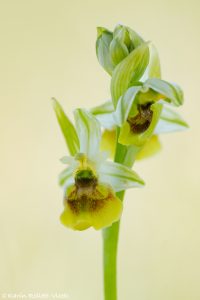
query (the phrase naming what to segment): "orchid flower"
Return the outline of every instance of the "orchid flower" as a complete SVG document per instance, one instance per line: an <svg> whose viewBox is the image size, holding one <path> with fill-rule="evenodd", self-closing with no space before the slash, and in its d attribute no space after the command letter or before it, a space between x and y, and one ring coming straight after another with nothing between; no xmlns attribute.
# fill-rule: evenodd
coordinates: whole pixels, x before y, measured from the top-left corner
<svg viewBox="0 0 200 300"><path fill-rule="evenodd" d="M115 110L113 104L111 100L106 102L99 106L93 107L91 111L99 121L104 129L102 136L101 145L101 149L110 153L110 157L113 157L115 152L116 129L117 125L122 127L119 138L119 142L123 144L129 144L133 143L138 149L138 153L136 156L136 160L145 158L150 156L158 152L161 148L161 144L159 138L160 134L166 133L170 133L184 130L188 128L188 124L184 120L176 111L167 104L163 104L164 100L156 100L158 103L153 104L153 109L155 110L162 106L162 110L159 114L159 118L157 118L158 113L154 115L154 119L150 126L143 132L131 132L131 128L130 124L131 120L131 116L129 123L128 116L130 110L129 101L127 99L128 94L122 99L122 97L118 103L117 110ZM140 97L132 100L137 100L132 105L132 107L136 107L136 103ZM154 99L160 95L154 94ZM135 112L138 114L138 110L136 108ZM140 95L144 95L146 93L141 93ZM154 106L157 104L158 106Z"/></svg>
<svg viewBox="0 0 200 300"><path fill-rule="evenodd" d="M65 192L64 201L64 211L61 216L61 222L66 226L76 230L83 230L92 226L96 229L100 229L109 226L120 218L122 211L122 203L115 193L129 188L142 186L145 182L131 169L115 162L108 161L106 153L100 151L101 129L99 121L90 113L83 109L77 109L74 111L75 123L75 128L66 116L58 102L54 98L53 103L57 117L62 129L67 120L68 129L67 140L72 145L77 145L73 152L73 156L65 156L60 160L69 166L60 174L59 179L60 184L64 187Z"/></svg>

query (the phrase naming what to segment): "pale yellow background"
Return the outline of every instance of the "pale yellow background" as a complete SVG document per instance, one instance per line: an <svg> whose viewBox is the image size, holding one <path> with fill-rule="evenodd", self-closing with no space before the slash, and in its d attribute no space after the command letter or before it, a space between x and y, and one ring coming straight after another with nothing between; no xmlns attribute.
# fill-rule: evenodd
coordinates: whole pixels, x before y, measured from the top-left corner
<svg viewBox="0 0 200 300"><path fill-rule="evenodd" d="M119 250L119 300L200 300L200 185L199 178L200 144L199 140L200 120L199 78L200 68L199 60L200 54L200 5L198 0L133 1L129 0L120 1L32 0L0 0L0 6L0 187L0 293L9 292L67 293L70 300L102 300L101 233L90 230L80 233L70 231L61 226L58 218L62 208L62 192L57 183L57 174L63 169L58 159L66 154L66 148L50 104L50 99L53 95L58 98L69 114L77 105L90 107L101 102L109 97L109 77L98 64L95 53L96 25L105 26L111 29L119 22L126 24L138 31L146 39L153 40L159 51L162 63L163 78L178 82L185 90L185 106L179 110L192 127L186 132L163 136L163 151L156 157L134 166L147 183L145 188L128 191L123 217Z"/></svg>

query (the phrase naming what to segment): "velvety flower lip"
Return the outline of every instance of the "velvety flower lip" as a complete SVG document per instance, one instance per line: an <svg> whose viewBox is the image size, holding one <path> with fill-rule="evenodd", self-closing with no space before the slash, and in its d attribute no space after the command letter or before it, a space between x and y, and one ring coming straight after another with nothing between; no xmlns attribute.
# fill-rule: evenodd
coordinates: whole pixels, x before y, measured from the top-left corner
<svg viewBox="0 0 200 300"><path fill-rule="evenodd" d="M64 205L65 207L60 219L63 225L64 225L75 230L84 230L92 226L93 228L97 229L97 230L111 225L113 222L118 221L121 216L123 205L119 198L115 194L112 187L107 184L99 183L94 184L90 185L81 188L76 185L72 185L67 191L65 197Z"/></svg>

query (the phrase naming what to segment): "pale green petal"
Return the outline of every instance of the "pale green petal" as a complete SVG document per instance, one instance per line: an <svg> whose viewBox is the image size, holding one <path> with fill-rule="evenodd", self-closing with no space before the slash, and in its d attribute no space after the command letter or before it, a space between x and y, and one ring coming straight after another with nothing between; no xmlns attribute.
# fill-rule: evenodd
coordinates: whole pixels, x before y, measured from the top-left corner
<svg viewBox="0 0 200 300"><path fill-rule="evenodd" d="M150 78L145 82L145 86L150 88L162 95L164 96L163 99L168 102L176 106L179 106L183 104L183 93L181 89L177 84L171 83L168 82L157 78Z"/></svg>
<svg viewBox="0 0 200 300"><path fill-rule="evenodd" d="M138 47L129 54L122 62L118 64L113 73L112 79L111 82L111 88L112 100L115 108L119 99L131 85L134 82L139 80L142 76L146 69L149 62L149 50L148 43L143 43L142 45Z"/></svg>
<svg viewBox="0 0 200 300"><path fill-rule="evenodd" d="M77 131L80 143L80 152L86 154L91 160L95 159L99 152L100 143L101 135L100 123L98 121L92 114L87 111L83 109L76 109L74 112L75 119Z"/></svg>
<svg viewBox="0 0 200 300"><path fill-rule="evenodd" d="M70 154L74 156L79 150L79 142L77 134L75 129L73 125L69 119L64 112L61 106L58 101L54 98L52 98L52 102L55 113L62 132L64 136L65 140L66 143L69 150Z"/></svg>
<svg viewBox="0 0 200 300"><path fill-rule="evenodd" d="M130 87L123 96L121 96L117 104L116 111L113 113L113 117L115 121L118 126L122 126L126 121L128 117L135 99L137 94L141 88L140 86L133 86L135 87Z"/></svg>
<svg viewBox="0 0 200 300"><path fill-rule="evenodd" d="M156 134L167 133L177 131L181 131L185 130L189 127L188 125L179 114L168 107L164 107L161 114L160 119L156 127L155 132Z"/></svg>
<svg viewBox="0 0 200 300"><path fill-rule="evenodd" d="M125 166L120 164L107 161L103 163L100 169L99 179L101 182L105 182L108 184L110 184L115 191L119 191L124 190L129 188L138 187L144 185L144 181L132 170L129 168Z"/></svg>

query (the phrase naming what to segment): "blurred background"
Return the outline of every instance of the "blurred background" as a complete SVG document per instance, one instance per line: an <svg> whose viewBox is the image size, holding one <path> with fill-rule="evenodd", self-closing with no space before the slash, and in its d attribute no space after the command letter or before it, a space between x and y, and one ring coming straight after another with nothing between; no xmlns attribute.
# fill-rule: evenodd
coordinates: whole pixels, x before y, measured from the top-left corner
<svg viewBox="0 0 200 300"><path fill-rule="evenodd" d="M199 179L200 147L199 134L200 126L199 75L200 69L199 56L200 50L199 19L200 7L199 1L163 0L142 1L126 0L122 1L66 0L0 0L0 35L1 43L0 54L0 200L0 293L67 293L70 300L103 300L101 233L91 229L81 233L68 230L59 223L59 216L62 210L62 192L57 183L57 175L63 168L58 159L66 154L66 147L49 100L53 96L57 98L70 116L73 109L78 106L89 107L96 105L109 98L109 87L110 79L97 62L95 51L96 26L104 26L112 30L116 23L122 23L136 30L146 39L154 42L160 54L163 78L179 83L185 91L185 105L179 110L190 125L190 130L180 133L162 136L163 151L154 158L135 164L135 170L146 180L146 188L136 189L127 192L120 236L118 269L119 275L119 299L156 300L200 300L200 279L200 184Z"/></svg>

